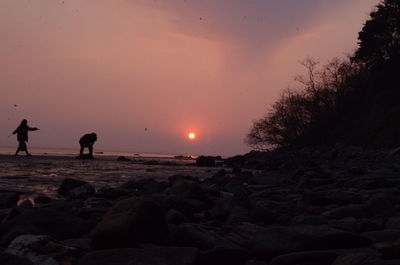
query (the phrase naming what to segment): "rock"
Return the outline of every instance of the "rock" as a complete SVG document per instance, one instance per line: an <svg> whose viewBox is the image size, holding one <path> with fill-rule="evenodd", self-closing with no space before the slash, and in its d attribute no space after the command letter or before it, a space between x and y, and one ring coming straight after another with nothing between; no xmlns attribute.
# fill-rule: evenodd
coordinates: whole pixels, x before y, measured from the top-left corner
<svg viewBox="0 0 400 265"><path fill-rule="evenodd" d="M340 251L308 251L306 252L300 252L287 254L276 257L272 259L269 265L290 265L297 264L295 265L320 264L330 264L340 255Z"/></svg>
<svg viewBox="0 0 400 265"><path fill-rule="evenodd" d="M374 255L370 253L348 253L350 254L345 254L338 257L332 264L333 265L386 265L385 261L375 255Z"/></svg>
<svg viewBox="0 0 400 265"><path fill-rule="evenodd" d="M266 228L251 224L244 223L233 227L227 237L230 240L241 247L254 251L254 253L268 259L275 256L295 252L312 250L343 249L361 247L370 245L370 241L362 237L355 234L335 229L325 226L313 226L307 225L287 227L288 226L273 226Z"/></svg>
<svg viewBox="0 0 400 265"><path fill-rule="evenodd" d="M5 253L0 253L0 257L1 265L34 265L31 261L25 258Z"/></svg>
<svg viewBox="0 0 400 265"><path fill-rule="evenodd" d="M174 209L170 209L167 213L166 215L166 219L168 224L173 224L178 225L183 223L187 223L189 220L185 215L178 211Z"/></svg>
<svg viewBox="0 0 400 265"><path fill-rule="evenodd" d="M19 192L7 191L0 190L0 209L11 208L15 207L19 199L21 194Z"/></svg>
<svg viewBox="0 0 400 265"><path fill-rule="evenodd" d="M152 201L140 198L131 198L120 201L110 208L100 223L96 226L91 235L94 247L98 249L130 247L135 247L143 243L165 244L168 240L168 229L164 212L159 206Z"/></svg>
<svg viewBox="0 0 400 265"><path fill-rule="evenodd" d="M34 198L34 203L37 204L46 204L52 202L52 199L50 197L44 196L38 196Z"/></svg>
<svg viewBox="0 0 400 265"><path fill-rule="evenodd" d="M400 259L400 240L396 240L398 241L390 241L375 243L372 247L380 253L381 253L383 259Z"/></svg>
<svg viewBox="0 0 400 265"><path fill-rule="evenodd" d="M391 217L393 218L389 218L386 224L386 229L391 229L400 230L400 217Z"/></svg>
<svg viewBox="0 0 400 265"><path fill-rule="evenodd" d="M247 261L245 265L268 265L266 262L258 260L251 260Z"/></svg>
<svg viewBox="0 0 400 265"><path fill-rule="evenodd" d="M123 156L119 156L117 159L117 161L131 161L131 159L129 159Z"/></svg>
<svg viewBox="0 0 400 265"><path fill-rule="evenodd" d="M226 249L241 249L237 245L213 232L207 230L199 225L191 224L180 224L177 228L172 237L174 243L181 246L190 246L198 248L201 250L211 250L217 247L223 247Z"/></svg>
<svg viewBox="0 0 400 265"><path fill-rule="evenodd" d="M216 165L216 157L210 156L199 156L196 160L196 166L207 167L215 167Z"/></svg>
<svg viewBox="0 0 400 265"><path fill-rule="evenodd" d="M242 249L238 248L232 248L219 246L213 249L201 252L199 259L198 265L218 265L222 264L237 265L243 265L250 255Z"/></svg>
<svg viewBox="0 0 400 265"><path fill-rule="evenodd" d="M373 231L362 233L361 235L369 240L374 243L391 241L395 241L400 239L400 230L381 230L377 231Z"/></svg>
<svg viewBox="0 0 400 265"><path fill-rule="evenodd" d="M369 211L373 213L374 216L390 217L395 215L396 213L396 209L394 205L393 204L393 199L389 196L387 194L381 193L380 194L376 194L371 197L366 204L367 207Z"/></svg>
<svg viewBox="0 0 400 265"><path fill-rule="evenodd" d="M30 260L33 264L38 265L46 264L47 265L58 265L69 264L75 260L76 249L63 245L62 243L54 240L47 236L39 235L21 235L13 240L6 250L6 253L26 258Z"/></svg>
<svg viewBox="0 0 400 265"><path fill-rule="evenodd" d="M301 215L293 218L290 223L293 225L322 225L328 223L328 219L325 217L320 215L314 216L305 216Z"/></svg>
<svg viewBox="0 0 400 265"><path fill-rule="evenodd" d="M89 253L80 260L77 265L143 265L182 265L195 265L198 255L198 251L196 248L184 247L154 247L152 248L146 248L142 249L132 248L102 250Z"/></svg>
<svg viewBox="0 0 400 265"><path fill-rule="evenodd" d="M60 195L67 198L86 198L95 194L95 188L88 183L84 181L75 179L67 178L68 179L64 179L57 192Z"/></svg>
<svg viewBox="0 0 400 265"><path fill-rule="evenodd" d="M70 238L80 237L84 234L89 232L95 224L95 221L78 217L71 210L74 204L67 204L67 209L61 207L57 210L57 204L55 204L50 208L36 208L28 209L7 222L0 224L0 239L1 237L0 245L7 245L17 236L25 234L45 234L59 240L64 240Z"/></svg>
<svg viewBox="0 0 400 265"><path fill-rule="evenodd" d="M333 219L341 219L346 217L363 218L367 218L371 216L370 212L367 209L364 205L356 204L352 205L350 205L346 206L338 207L323 213L322 215L328 218Z"/></svg>

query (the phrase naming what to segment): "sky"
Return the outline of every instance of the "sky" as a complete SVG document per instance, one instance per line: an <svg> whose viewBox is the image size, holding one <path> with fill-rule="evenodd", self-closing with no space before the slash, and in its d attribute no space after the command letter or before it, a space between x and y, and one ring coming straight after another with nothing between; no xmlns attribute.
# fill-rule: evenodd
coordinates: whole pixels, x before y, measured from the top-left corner
<svg viewBox="0 0 400 265"><path fill-rule="evenodd" d="M23 119L27 119L30 126L39 127L40 131L30 133L29 146L34 154L34 147L61 148L79 148L78 139L85 133L96 132L99 136L94 150L180 154L235 155L251 151L244 141L253 121L262 117L284 89L296 86L294 77L305 72L299 62L311 56L323 63L334 57L343 58L357 48L357 35L378 0L160 0L0 0L0 146L17 146L16 137L8 137ZM193 131L197 136L196 140L188 140L187 135Z"/></svg>

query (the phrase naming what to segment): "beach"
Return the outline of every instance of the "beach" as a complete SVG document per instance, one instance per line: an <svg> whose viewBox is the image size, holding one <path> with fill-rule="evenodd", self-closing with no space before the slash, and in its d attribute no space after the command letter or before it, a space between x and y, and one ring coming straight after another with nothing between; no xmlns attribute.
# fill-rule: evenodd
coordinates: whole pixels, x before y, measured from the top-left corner
<svg viewBox="0 0 400 265"><path fill-rule="evenodd" d="M172 155L144 154L139 155L123 156L127 161L118 161L118 157L122 157L122 153L108 153L98 154L95 160L84 160L76 159L72 153L59 151L55 153L53 150L53 154L43 154L27 157L23 155L16 156L8 154L0 154L0 190L15 190L23 193L22 199L28 198L32 199L37 196L47 196L54 199L57 198L57 189L61 183L65 178L72 178L86 181L92 185L97 189L104 187L116 187L130 180L151 179L162 181L173 175L189 175L200 179L204 179L212 176L219 168L213 168L195 167L195 160L191 159L176 158Z"/></svg>

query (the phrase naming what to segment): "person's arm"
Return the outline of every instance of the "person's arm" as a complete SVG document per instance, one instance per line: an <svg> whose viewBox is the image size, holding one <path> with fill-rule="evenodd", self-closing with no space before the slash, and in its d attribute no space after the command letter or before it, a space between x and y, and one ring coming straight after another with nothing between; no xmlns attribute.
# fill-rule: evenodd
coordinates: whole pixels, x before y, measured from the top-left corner
<svg viewBox="0 0 400 265"><path fill-rule="evenodd" d="M34 127L35 128L28 127L29 132L30 131L34 131L39 130L38 128Z"/></svg>
<svg viewBox="0 0 400 265"><path fill-rule="evenodd" d="M18 128L14 130L12 134L14 134L18 133L18 129L20 128Z"/></svg>

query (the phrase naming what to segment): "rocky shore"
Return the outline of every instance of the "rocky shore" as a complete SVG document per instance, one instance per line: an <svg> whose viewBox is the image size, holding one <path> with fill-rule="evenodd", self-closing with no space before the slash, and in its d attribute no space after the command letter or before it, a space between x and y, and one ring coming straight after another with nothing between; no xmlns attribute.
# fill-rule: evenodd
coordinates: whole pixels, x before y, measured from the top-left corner
<svg viewBox="0 0 400 265"><path fill-rule="evenodd" d="M19 201L22 195L19 191L0 190L0 265L212 265L216 264L251 265L400 265L400 160L399 149L369 151L357 148L338 147L330 150L309 149L263 153L255 152L223 160L224 166L210 178L206 179L177 175L158 181L147 178L127 182L117 187L99 188L84 181L72 178L64 179L58 190L58 199L40 196L31 200ZM203 159L209 167L212 158Z"/></svg>

